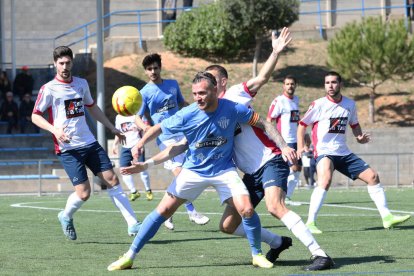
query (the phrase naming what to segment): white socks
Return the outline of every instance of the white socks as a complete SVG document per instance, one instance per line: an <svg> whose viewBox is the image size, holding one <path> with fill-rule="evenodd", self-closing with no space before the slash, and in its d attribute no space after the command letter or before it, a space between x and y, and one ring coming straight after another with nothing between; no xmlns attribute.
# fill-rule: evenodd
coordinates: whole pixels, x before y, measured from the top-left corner
<svg viewBox="0 0 414 276"><path fill-rule="evenodd" d="M277 248L281 245L282 241L280 236L264 228L261 228L261 241L267 244L272 248ZM232 234L238 236L246 238L246 234L244 230L243 225L241 222L238 227L236 229Z"/></svg>
<svg viewBox="0 0 414 276"><path fill-rule="evenodd" d="M384 190L380 183L378 184L373 186L371 185L367 185L368 192L371 198L374 202L379 212L381 217L383 218L390 214L392 214L391 213L387 206L387 202Z"/></svg>
<svg viewBox="0 0 414 276"><path fill-rule="evenodd" d="M115 206L118 208L129 226L131 226L137 223L136 215L135 214L128 200L128 199L123 191L122 187L119 184L107 190L110 197Z"/></svg>
<svg viewBox="0 0 414 276"><path fill-rule="evenodd" d="M150 183L150 179L148 171L144 171L140 173L140 176L143 183L146 191L151 190Z"/></svg>
<svg viewBox="0 0 414 276"><path fill-rule="evenodd" d="M122 175L122 178L126 186L127 186L131 193L135 193L137 191L135 187L133 179L133 175Z"/></svg>
<svg viewBox="0 0 414 276"><path fill-rule="evenodd" d="M291 198L296 187L299 181L300 172L298 172L290 171L290 173L287 180L287 192L286 197L290 199L292 199Z"/></svg>
<svg viewBox="0 0 414 276"><path fill-rule="evenodd" d="M299 215L292 211L290 211L280 219L290 231L308 248L312 255L327 257L326 253L321 249L319 245L314 238L310 231L303 222Z"/></svg>
<svg viewBox="0 0 414 276"><path fill-rule="evenodd" d="M316 187L315 187L313 192L311 196L307 223L314 222L320 209L322 206L327 193L327 191L318 186Z"/></svg>
<svg viewBox="0 0 414 276"><path fill-rule="evenodd" d="M77 192L74 192L68 197L67 202L64 211L64 216L69 218L71 219L73 218L73 214L82 206L85 201L81 200L76 193Z"/></svg>

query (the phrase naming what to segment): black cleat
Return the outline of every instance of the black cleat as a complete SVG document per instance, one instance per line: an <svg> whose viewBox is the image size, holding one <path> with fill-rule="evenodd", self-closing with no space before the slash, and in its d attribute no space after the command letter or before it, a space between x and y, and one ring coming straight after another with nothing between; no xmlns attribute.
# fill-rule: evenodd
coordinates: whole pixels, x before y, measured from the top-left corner
<svg viewBox="0 0 414 276"><path fill-rule="evenodd" d="M273 263L277 260L281 252L282 252L292 246L292 239L289 237L282 236L282 241L281 245L277 248L273 249L272 248L267 252L266 257L267 260Z"/></svg>
<svg viewBox="0 0 414 276"><path fill-rule="evenodd" d="M334 263L331 257L327 256L328 257L319 256L315 256L317 255L311 257L312 264L309 265L305 267L304 266L304 270L309 271L313 271L324 270L329 269L334 267Z"/></svg>

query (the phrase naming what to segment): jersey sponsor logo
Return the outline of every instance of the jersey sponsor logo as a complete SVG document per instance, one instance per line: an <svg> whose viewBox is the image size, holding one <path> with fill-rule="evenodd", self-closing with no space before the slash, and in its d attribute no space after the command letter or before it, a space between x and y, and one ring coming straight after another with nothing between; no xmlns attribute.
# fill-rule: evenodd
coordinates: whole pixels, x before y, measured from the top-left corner
<svg viewBox="0 0 414 276"><path fill-rule="evenodd" d="M221 117L218 121L219 126L223 129L226 129L229 125L230 120L229 119L225 117Z"/></svg>
<svg viewBox="0 0 414 276"><path fill-rule="evenodd" d="M75 117L84 116L84 106L82 98L78 98L74 99L69 99L64 101L65 106L66 118L73 118Z"/></svg>
<svg viewBox="0 0 414 276"><path fill-rule="evenodd" d="M299 110L291 110L290 121L290 122L294 122L295 123L299 122L300 118Z"/></svg>
<svg viewBox="0 0 414 276"><path fill-rule="evenodd" d="M206 140L205 140L201 142L197 142L195 145L196 148L211 147L218 147L223 145L227 143L227 139L224 137L221 136L217 137L207 137Z"/></svg>
<svg viewBox="0 0 414 276"><path fill-rule="evenodd" d="M339 133L344 134L345 132L348 120L348 118L346 117L340 117L336 118L330 118L330 125L328 133Z"/></svg>
<svg viewBox="0 0 414 276"><path fill-rule="evenodd" d="M171 101L173 102L168 102L162 107L156 110L156 113L166 112L167 111L176 107L176 106L175 102Z"/></svg>
<svg viewBox="0 0 414 276"><path fill-rule="evenodd" d="M134 123L130 122L125 122L121 124L121 131L123 132L134 131L138 131L138 129L136 125Z"/></svg>

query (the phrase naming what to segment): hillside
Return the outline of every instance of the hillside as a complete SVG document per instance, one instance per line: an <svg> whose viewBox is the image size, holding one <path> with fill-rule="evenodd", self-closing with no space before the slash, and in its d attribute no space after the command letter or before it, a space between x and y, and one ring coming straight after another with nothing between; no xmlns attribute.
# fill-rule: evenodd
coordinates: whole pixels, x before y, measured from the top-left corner
<svg viewBox="0 0 414 276"><path fill-rule="evenodd" d="M296 93L300 98L301 113L305 112L311 101L324 95L323 84L323 76L330 68L326 68L327 53L325 41L293 41L287 51L280 57L277 67L268 84L261 89L254 103L254 109L264 116L267 114L268 107L275 96L281 93L281 78L289 73L297 77L299 84ZM368 121L368 89L354 86L348 84L342 91L344 95L356 99L359 111L358 115L364 129L391 127L414 126L414 80L407 82L387 82L378 88L379 94L375 101L377 123L371 125ZM106 112L110 118L114 118L115 114L110 105L111 92L124 85L132 85L140 89L145 83L146 79L141 64L142 59L146 54L138 54L129 56L118 57L105 62L105 81L107 97L107 108ZM201 70L212 62L203 59L183 57L169 52L159 52L162 56L163 78L173 78L177 80L187 101L192 102L191 94L191 81L196 72ZM221 63L229 72L229 86L251 78L251 62L241 62L239 63ZM95 75L91 73L88 78L93 88ZM266 57L267 53L262 54Z"/></svg>

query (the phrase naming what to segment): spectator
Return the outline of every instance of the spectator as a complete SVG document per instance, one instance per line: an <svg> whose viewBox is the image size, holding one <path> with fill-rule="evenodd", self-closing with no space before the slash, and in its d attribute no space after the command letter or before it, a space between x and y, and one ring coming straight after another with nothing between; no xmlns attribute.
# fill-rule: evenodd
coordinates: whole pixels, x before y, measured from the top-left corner
<svg viewBox="0 0 414 276"><path fill-rule="evenodd" d="M406 6L408 20L409 19L413 21L414 21L414 0L406 0Z"/></svg>
<svg viewBox="0 0 414 276"><path fill-rule="evenodd" d="M176 19L176 7L177 3L176 0L163 0L163 6L164 10L163 12L165 15L165 20L171 20L175 21ZM165 23L167 24L171 23L169 22Z"/></svg>
<svg viewBox="0 0 414 276"><path fill-rule="evenodd" d="M22 100L24 95L28 92L31 96L33 90L34 80L29 71L29 67L27 66L23 66L20 73L16 75L13 86L13 90L14 94L18 96Z"/></svg>
<svg viewBox="0 0 414 276"><path fill-rule="evenodd" d="M183 0L183 7L185 8L185 12L186 11L192 10L191 9L193 5L193 0Z"/></svg>
<svg viewBox="0 0 414 276"><path fill-rule="evenodd" d="M11 91L11 84L9 79L8 78L6 71L1 71L0 74L0 103L1 101L6 99L6 93L9 91Z"/></svg>
<svg viewBox="0 0 414 276"><path fill-rule="evenodd" d="M13 128L17 130L18 114L18 108L17 104L14 100L13 97L13 93L9 90L6 94L6 99L2 104L0 109L1 113L1 120L4 121L8 122L7 133L11 134Z"/></svg>
<svg viewBox="0 0 414 276"><path fill-rule="evenodd" d="M33 125L34 131L35 133L39 133L39 128L38 126L33 124L31 118L31 117L34 107L35 104L31 97L30 93L26 93L23 98L20 104L19 109L20 127L21 133L25 133L26 127L31 125L32 127Z"/></svg>

